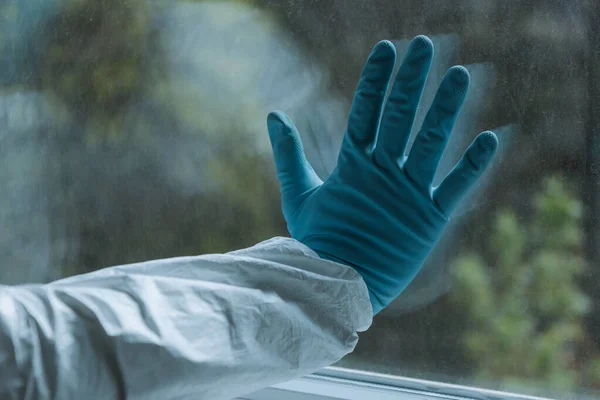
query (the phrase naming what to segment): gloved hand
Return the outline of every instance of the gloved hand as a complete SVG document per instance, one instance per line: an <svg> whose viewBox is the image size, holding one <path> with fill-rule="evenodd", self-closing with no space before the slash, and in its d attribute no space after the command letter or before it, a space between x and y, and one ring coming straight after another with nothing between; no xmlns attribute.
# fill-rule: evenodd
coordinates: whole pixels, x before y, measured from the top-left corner
<svg viewBox="0 0 600 400"><path fill-rule="evenodd" d="M374 314L378 313L401 293L415 277L445 228L452 210L489 164L497 147L497 138L493 132L484 132L478 136L455 167L438 187L431 187L435 172L468 89L469 75L464 67L452 67L446 74L408 156L405 152L433 55L433 45L426 36L417 36L410 44L384 110L384 101L394 68L397 53L391 41L382 41L374 47L363 70L350 111L347 129L335 169L323 183L306 160L298 131L286 115L280 112L269 113L267 122L281 188L283 213L292 237L315 251L320 257L351 266L362 276L368 287Z"/></svg>

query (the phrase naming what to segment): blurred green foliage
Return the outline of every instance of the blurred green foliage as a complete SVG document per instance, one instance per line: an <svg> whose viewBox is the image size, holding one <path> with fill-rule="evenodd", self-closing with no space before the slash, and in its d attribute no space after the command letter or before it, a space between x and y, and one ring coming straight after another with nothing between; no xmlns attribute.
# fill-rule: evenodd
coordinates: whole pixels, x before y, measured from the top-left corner
<svg viewBox="0 0 600 400"><path fill-rule="evenodd" d="M61 138L50 138L58 144L57 162L51 166L59 169L61 188L54 188L52 202L61 212L52 215L55 225L66 224L72 246L62 265L61 276L70 275L113 265L165 257L231 251L283 233L285 229L279 210L277 181L271 173L271 161L255 151L256 134L256 120L261 104L255 89L253 101L237 106L234 119L226 101L228 92L218 93L220 89L236 90L224 70L227 65L215 65L211 76L199 76L187 54L171 54L168 50L175 27L169 24L169 12L174 3L143 0L56 0L56 8L39 29L50 37L41 49L35 75L30 84L48 95L63 110ZM179 32L179 38L194 40L194 32ZM244 63L231 62L243 78ZM211 89L204 89L202 79L210 80Z"/></svg>
<svg viewBox="0 0 600 400"><path fill-rule="evenodd" d="M489 239L489 256L470 252L458 258L454 264L453 274L456 284L450 296L457 309L464 313L468 322L462 341L466 352L472 357L475 377L481 382L502 382L511 389L525 388L534 384L561 392L574 390L580 387L600 387L598 371L600 355L585 333L583 318L589 309L590 301L576 283L586 267L582 254L582 232L581 228L582 206L566 186L563 179L555 177L545 180L544 187L534 200L535 212L526 222L513 212L504 210L497 215L493 232Z"/></svg>
<svg viewBox="0 0 600 400"><path fill-rule="evenodd" d="M126 1L112 0L95 1L85 0L66 0L57 16L48 22L52 33L52 43L47 47L40 64L43 88L55 91L66 102L86 111L94 109L114 111L140 89L147 72L146 58L152 48L154 41L152 22L152 8L146 0L130 0Z"/></svg>
<svg viewBox="0 0 600 400"><path fill-rule="evenodd" d="M58 9L54 17L46 19L43 31L48 32L50 39L41 51L36 73L39 86L72 109L74 121L84 126L82 139L92 143L106 139L117 140L127 131L123 126L123 113L127 104L142 95L146 86L160 74L160 57L156 57L158 32L152 22L158 7L147 0L104 0L100 1L80 0L60 0L57 5Z"/></svg>

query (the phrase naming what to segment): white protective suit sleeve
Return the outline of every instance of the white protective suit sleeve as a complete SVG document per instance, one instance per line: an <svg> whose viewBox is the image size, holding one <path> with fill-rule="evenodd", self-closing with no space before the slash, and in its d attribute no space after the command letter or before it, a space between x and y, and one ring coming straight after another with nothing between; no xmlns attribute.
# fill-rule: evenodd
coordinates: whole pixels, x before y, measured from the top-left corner
<svg viewBox="0 0 600 400"><path fill-rule="evenodd" d="M321 259L310 249L293 239L275 238L250 248L226 254L175 258L109 268L43 285L0 286L0 399L229 399L312 372L335 362L354 349L358 339L357 332L367 330L372 321L372 310L366 285L358 273L346 266Z"/></svg>

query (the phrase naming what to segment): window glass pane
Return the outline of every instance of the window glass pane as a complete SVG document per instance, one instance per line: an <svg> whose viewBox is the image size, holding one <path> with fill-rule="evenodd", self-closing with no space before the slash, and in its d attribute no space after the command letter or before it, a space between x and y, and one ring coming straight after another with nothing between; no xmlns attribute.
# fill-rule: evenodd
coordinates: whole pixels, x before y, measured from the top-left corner
<svg viewBox="0 0 600 400"><path fill-rule="evenodd" d="M416 126L420 124L446 69L455 64L465 65L471 74L471 89L438 174L438 180L446 174L478 132L492 128L501 139L497 161L462 204L422 272L404 294L376 318L370 331L363 333L356 351L340 362L340 366L561 398L600 396L600 107L600 5L592 0L405 0L329 0L180 1L136 0L4 0L0 2L0 148L0 254L2 283L43 282L112 265L163 257L219 252L241 248L276 235L286 235L265 121L268 111L275 108L287 111L300 129L310 162L323 178L334 168L354 87L370 48L381 39L393 40L401 57L413 35L428 34L437 48Z"/></svg>

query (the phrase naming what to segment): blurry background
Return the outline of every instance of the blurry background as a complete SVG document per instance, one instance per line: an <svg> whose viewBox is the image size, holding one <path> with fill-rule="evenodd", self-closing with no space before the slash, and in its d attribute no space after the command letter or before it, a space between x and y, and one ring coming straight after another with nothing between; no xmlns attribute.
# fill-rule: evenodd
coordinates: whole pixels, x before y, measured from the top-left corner
<svg viewBox="0 0 600 400"><path fill-rule="evenodd" d="M447 67L463 63L472 74L472 88L440 169L441 179L480 130L494 129L502 142L498 160L454 215L450 228L414 284L362 334L356 351L340 362L340 366L568 399L600 396L600 106L600 5L591 0L402 0L265 0L243 1L79 0L0 0L0 283L43 282L108 266L165 257L235 250L287 232L280 211L278 190L265 123L267 112L275 108L289 112L301 131L310 162L324 179L334 167L355 85L370 48L382 38L396 42L400 56L413 36L427 33L437 48L420 115L420 122Z"/></svg>

